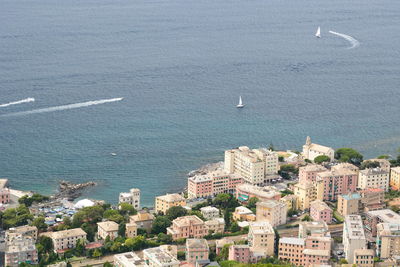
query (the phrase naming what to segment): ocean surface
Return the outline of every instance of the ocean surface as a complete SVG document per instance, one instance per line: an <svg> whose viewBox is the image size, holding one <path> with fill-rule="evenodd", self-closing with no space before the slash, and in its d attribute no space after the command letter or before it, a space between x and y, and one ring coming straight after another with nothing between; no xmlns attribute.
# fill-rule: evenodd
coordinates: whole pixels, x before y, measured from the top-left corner
<svg viewBox="0 0 400 267"><path fill-rule="evenodd" d="M19 0L0 0L0 106L0 136L0 177L8 177L13 188L36 191L47 194L54 192L60 179L78 182L93 180L100 184L84 196L117 203L119 192L135 187L142 189L143 206L153 205L154 195L181 190L186 184L186 173L207 163L223 160L223 150L242 145L256 147L271 144L280 149L300 149L309 134L314 142L335 147L354 147L369 157L384 154L395 155L400 143L400 0L343 0L333 1L299 0L240 1L224 0ZM353 37L360 45L338 35L330 34L330 30ZM240 110L235 108L241 94L246 107ZM28 98L37 100L13 105L6 104ZM317 26L321 26L321 40L314 37ZM97 102L81 103L109 99L116 101Z"/></svg>

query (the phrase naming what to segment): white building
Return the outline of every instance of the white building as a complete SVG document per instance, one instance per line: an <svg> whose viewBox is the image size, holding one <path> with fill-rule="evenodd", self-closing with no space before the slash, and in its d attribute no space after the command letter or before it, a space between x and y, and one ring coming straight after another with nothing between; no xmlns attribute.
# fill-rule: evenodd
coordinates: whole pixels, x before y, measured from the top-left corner
<svg viewBox="0 0 400 267"><path fill-rule="evenodd" d="M127 253L123 253L114 255L114 266L117 267L143 267L148 266L145 262L144 260L143 260L133 252L125 252Z"/></svg>
<svg viewBox="0 0 400 267"><path fill-rule="evenodd" d="M50 232L42 233L41 235L47 236L51 238L53 242L55 252L62 252L68 249L71 249L76 247L78 241L82 239L85 243L86 241L86 237L87 235L85 231L84 231L80 228L76 228L72 229L55 232Z"/></svg>
<svg viewBox="0 0 400 267"><path fill-rule="evenodd" d="M345 215L345 220L343 228L343 243L344 247L345 257L349 264L354 264L354 254L355 250L360 249L367 249L367 242L366 237L364 232L363 223L360 215Z"/></svg>
<svg viewBox="0 0 400 267"><path fill-rule="evenodd" d="M215 207L208 206L206 207L202 207L200 210L203 216L206 220L208 220L220 217L219 213L219 209Z"/></svg>
<svg viewBox="0 0 400 267"><path fill-rule="evenodd" d="M324 155L327 156L331 159L331 162L334 158L334 152L335 152L333 148L324 146L317 144L311 143L311 140L309 136L307 136L306 142L303 146L303 154L304 158L314 161L313 160L318 156Z"/></svg>
<svg viewBox="0 0 400 267"><path fill-rule="evenodd" d="M375 168L361 170L359 171L358 182L358 188L362 189L373 188L380 188L384 190L384 191L388 191L389 187L390 174L390 170L388 171L379 167Z"/></svg>
<svg viewBox="0 0 400 267"><path fill-rule="evenodd" d="M132 205L136 210L140 209L140 189L134 188L133 188L129 190L131 191L129 192L121 192L119 196L119 204L123 203L127 203Z"/></svg>
<svg viewBox="0 0 400 267"><path fill-rule="evenodd" d="M225 151L225 157L224 166L225 170L229 173L236 173L243 177L244 181L251 184L258 185L263 185L273 179L276 179L279 168L278 154L275 152L260 148L251 150L246 146L242 146L235 149Z"/></svg>
<svg viewBox="0 0 400 267"><path fill-rule="evenodd" d="M161 267L179 267L180 263L181 262L177 259L167 251L165 250L160 247L154 247L156 248L151 248L143 250L143 255L145 262L148 266Z"/></svg>

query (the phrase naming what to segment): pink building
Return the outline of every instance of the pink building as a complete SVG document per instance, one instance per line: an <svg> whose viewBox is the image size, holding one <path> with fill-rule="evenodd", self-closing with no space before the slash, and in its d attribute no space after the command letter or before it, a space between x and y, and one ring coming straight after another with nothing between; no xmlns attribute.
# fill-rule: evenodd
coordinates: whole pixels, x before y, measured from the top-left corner
<svg viewBox="0 0 400 267"><path fill-rule="evenodd" d="M243 178L236 174L229 174L221 170L220 170L204 175L198 175L188 178L188 198L208 197L222 193L230 193L234 194L236 191L236 186L243 183Z"/></svg>
<svg viewBox="0 0 400 267"><path fill-rule="evenodd" d="M321 172L327 171L328 170L324 167L320 165L314 164L310 164L299 168L299 183L314 182L316 181L317 174Z"/></svg>
<svg viewBox="0 0 400 267"><path fill-rule="evenodd" d="M187 239L186 242L186 248L185 252L186 256L186 261L190 263L196 263L196 261L201 261L210 259L209 258L209 247L206 239Z"/></svg>
<svg viewBox="0 0 400 267"><path fill-rule="evenodd" d="M167 228L167 234L171 234L173 239L176 240L182 238L201 238L208 234L208 230L204 222L198 217L194 215L189 216L185 216L177 218L173 221L171 226Z"/></svg>
<svg viewBox="0 0 400 267"><path fill-rule="evenodd" d="M338 196L348 194L356 191L358 177L358 173L349 167L350 164L338 164L340 165L333 166L330 171L321 172L317 174L317 180L322 180L324 183L324 188L323 199L326 200L333 201L337 200Z"/></svg>
<svg viewBox="0 0 400 267"><path fill-rule="evenodd" d="M10 201L10 191L8 187L8 179L0 179L0 203L3 204L8 204Z"/></svg>
<svg viewBox="0 0 400 267"><path fill-rule="evenodd" d="M266 186L262 187L260 186L245 183L238 185L236 188L236 197L240 202L245 203L251 198L254 197L258 198L261 201L275 200L279 200L281 198L281 194L280 192L276 187L272 186Z"/></svg>
<svg viewBox="0 0 400 267"><path fill-rule="evenodd" d="M229 247L229 251L228 260L231 260L236 261L242 263L251 263L251 253L249 245L232 245Z"/></svg>
<svg viewBox="0 0 400 267"><path fill-rule="evenodd" d="M310 207L310 214L311 218L315 221L323 221L327 223L327 224L331 224L332 222L332 218L333 212L331 208L324 202L319 200L314 200L316 201L311 202Z"/></svg>

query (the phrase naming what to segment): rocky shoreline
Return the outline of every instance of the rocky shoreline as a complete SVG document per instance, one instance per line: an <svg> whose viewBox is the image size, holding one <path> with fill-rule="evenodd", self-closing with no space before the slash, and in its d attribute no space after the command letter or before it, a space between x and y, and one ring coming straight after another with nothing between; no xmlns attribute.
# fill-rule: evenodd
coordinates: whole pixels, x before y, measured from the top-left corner
<svg viewBox="0 0 400 267"><path fill-rule="evenodd" d="M97 186L97 183L92 181L87 182L83 183L74 184L74 183L67 181L63 180L59 182L59 187L58 191L54 196L54 198L58 198L60 199L64 198L70 200L68 201L72 201L81 196L84 192L86 190L91 187Z"/></svg>
<svg viewBox="0 0 400 267"><path fill-rule="evenodd" d="M223 164L224 164L221 160L220 162L212 163L204 165L197 169L192 171L187 174L188 177L192 177L198 175L204 175L211 172L215 171L219 169L223 169Z"/></svg>

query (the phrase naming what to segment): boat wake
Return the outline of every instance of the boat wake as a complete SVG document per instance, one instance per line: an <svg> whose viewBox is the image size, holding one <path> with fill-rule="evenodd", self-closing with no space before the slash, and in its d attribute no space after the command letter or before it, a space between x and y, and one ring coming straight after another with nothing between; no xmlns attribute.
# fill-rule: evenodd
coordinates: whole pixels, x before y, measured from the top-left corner
<svg viewBox="0 0 400 267"><path fill-rule="evenodd" d="M360 42L351 36L344 34L332 31L329 31L329 33L336 35L343 38L351 43L352 46L347 49L351 49L359 46L360 44Z"/></svg>
<svg viewBox="0 0 400 267"><path fill-rule="evenodd" d="M123 100L122 96L121 98L117 98L98 100L85 102L72 104L58 106L45 108L30 110L31 111L26 111L18 112L7 114L2 115L2 117L15 116L20 116L34 114L51 112L58 111L87 107L95 105L105 104L106 103L117 102Z"/></svg>
<svg viewBox="0 0 400 267"><path fill-rule="evenodd" d="M33 102L36 100L33 98L25 98L27 99L23 99L18 101L11 102L4 104L0 104L0 108L4 107L8 107L9 106L21 104L26 103Z"/></svg>

